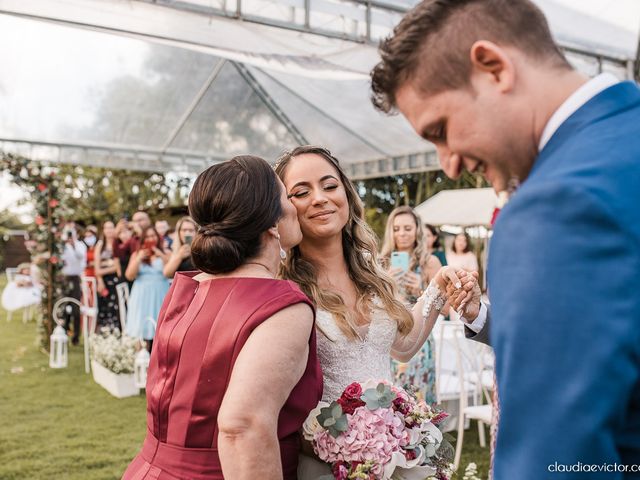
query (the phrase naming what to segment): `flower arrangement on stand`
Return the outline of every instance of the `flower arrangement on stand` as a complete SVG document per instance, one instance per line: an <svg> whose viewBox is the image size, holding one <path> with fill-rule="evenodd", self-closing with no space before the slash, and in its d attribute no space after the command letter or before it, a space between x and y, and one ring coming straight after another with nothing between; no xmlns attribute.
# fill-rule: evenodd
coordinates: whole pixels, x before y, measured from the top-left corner
<svg viewBox="0 0 640 480"><path fill-rule="evenodd" d="M138 340L120 334L119 330L110 330L102 327L100 333L90 335L90 349L91 363L94 380L113 395L120 398L139 394L139 389L135 382L134 367Z"/></svg>
<svg viewBox="0 0 640 480"><path fill-rule="evenodd" d="M436 411L405 390L394 386L385 381L369 381L364 383L352 383L344 391L340 398L330 404L322 402L310 413L303 427L304 438L310 442L319 458L330 465L335 479L340 480L358 479L375 480L422 480L433 475L439 480L447 480L451 474L450 459L441 457L442 434L437 426L447 417L446 413Z"/></svg>

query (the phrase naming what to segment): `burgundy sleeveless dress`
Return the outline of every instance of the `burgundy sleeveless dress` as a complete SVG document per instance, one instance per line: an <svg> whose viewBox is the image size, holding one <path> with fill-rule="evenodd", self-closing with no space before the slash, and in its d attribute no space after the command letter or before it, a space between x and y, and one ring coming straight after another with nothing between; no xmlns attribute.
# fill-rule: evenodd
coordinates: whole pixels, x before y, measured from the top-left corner
<svg viewBox="0 0 640 480"><path fill-rule="evenodd" d="M129 480L175 480L179 479L200 480L223 479L217 448L217 417L236 358L254 329L273 314L293 304L302 303L312 304L293 282L264 278L221 278L198 282L192 278L199 272L177 273L160 311L147 382L147 434L141 451L130 464L122 479ZM318 404L322 394L322 375L316 354L315 328L309 338L309 355L305 372L282 408L278 421L278 433L284 478L295 480L300 442L299 431L307 415Z"/></svg>

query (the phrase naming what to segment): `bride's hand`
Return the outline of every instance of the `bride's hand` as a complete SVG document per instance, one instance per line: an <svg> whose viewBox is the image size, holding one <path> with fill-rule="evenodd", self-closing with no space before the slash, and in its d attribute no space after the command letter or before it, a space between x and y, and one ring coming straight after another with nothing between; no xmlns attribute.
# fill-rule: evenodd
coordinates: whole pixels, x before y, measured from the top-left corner
<svg viewBox="0 0 640 480"><path fill-rule="evenodd" d="M445 292L449 284L453 285L457 289L462 288L462 283L459 277L460 274L465 272L462 270L457 270L450 266L442 266L438 271L435 276L433 280L439 288L441 292Z"/></svg>
<svg viewBox="0 0 640 480"><path fill-rule="evenodd" d="M446 296L451 306L462 316L463 320L469 323L473 322L478 316L480 308L481 291L478 282L478 272L458 272L461 279L461 288L456 288L450 283L446 288Z"/></svg>

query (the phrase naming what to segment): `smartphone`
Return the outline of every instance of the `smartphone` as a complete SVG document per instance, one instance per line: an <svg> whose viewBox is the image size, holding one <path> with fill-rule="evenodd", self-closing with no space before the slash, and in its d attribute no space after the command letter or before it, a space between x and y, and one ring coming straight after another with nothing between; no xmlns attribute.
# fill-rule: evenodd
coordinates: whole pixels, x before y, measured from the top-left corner
<svg viewBox="0 0 640 480"><path fill-rule="evenodd" d="M391 254L391 268L401 268L406 273L409 269L409 254L406 252L401 252L393 251Z"/></svg>
<svg viewBox="0 0 640 480"><path fill-rule="evenodd" d="M193 240L193 236L191 235L185 235L184 238L184 243L188 245L192 245L191 244Z"/></svg>

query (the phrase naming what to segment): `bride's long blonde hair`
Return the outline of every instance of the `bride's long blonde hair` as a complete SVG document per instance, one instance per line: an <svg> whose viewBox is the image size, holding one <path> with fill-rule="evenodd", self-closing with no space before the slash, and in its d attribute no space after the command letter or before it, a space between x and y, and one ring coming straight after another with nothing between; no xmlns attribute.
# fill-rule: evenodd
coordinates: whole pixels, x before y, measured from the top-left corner
<svg viewBox="0 0 640 480"><path fill-rule="evenodd" d="M375 235L365 221L362 204L351 181L347 178L338 161L327 149L316 146L300 146L282 155L276 165L276 173L284 183L286 169L291 159L303 154L314 154L322 157L335 168L345 189L349 210L348 220L342 231L342 246L350 277L355 284L358 296L356 306L357 313L366 317L372 306L371 301L374 296L379 298L389 317L397 322L399 333L408 334L413 327L413 317L396 297L396 284L379 264L377 242ZM351 340L358 338L354 316L349 312L341 295L318 287L317 270L312 263L302 258L300 249L297 245L292 250L281 268L281 276L297 283L305 293L316 303L317 307L330 312L334 317L341 331Z"/></svg>

